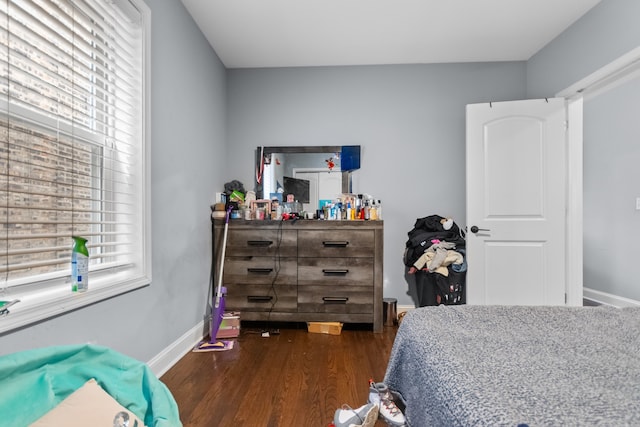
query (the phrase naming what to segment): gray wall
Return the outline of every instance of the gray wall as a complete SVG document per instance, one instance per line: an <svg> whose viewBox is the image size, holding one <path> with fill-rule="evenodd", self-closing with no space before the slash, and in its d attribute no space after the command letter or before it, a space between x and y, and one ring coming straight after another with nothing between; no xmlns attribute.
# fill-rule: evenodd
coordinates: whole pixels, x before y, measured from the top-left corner
<svg viewBox="0 0 640 427"><path fill-rule="evenodd" d="M584 113L584 287L640 301L640 286L634 268L640 248L640 211L635 210L635 198L639 197L640 131L638 116L640 109L640 80L635 81L586 101ZM637 21L640 14L640 2L636 0L604 0L527 62L527 96L532 97L552 96L640 45L640 26Z"/></svg>
<svg viewBox="0 0 640 427"><path fill-rule="evenodd" d="M152 218L153 280L150 286L11 333L0 336L0 354L44 346L93 342L108 346L143 361L148 361L203 319L210 271L210 205L216 192L224 185L225 132L225 69L179 1L173 0L146 0L152 11L152 108L151 112L152 186Z"/></svg>
<svg viewBox="0 0 640 427"><path fill-rule="evenodd" d="M532 98L550 97L573 84L640 45L640 26L637 21L640 14L640 0L603 0L555 39L527 61L527 97Z"/></svg>
<svg viewBox="0 0 640 427"><path fill-rule="evenodd" d="M418 218L433 214L453 217L461 227L465 225L465 105L469 103L521 99L525 89L525 63L486 63L272 69L237 69L228 71L228 153L234 164L227 172L251 188L254 176L254 151L257 146L306 145L362 145L362 167L354 176L354 192L370 194L382 200L385 225L384 276L384 297L396 297L401 305L413 305L402 259L407 235Z"/></svg>

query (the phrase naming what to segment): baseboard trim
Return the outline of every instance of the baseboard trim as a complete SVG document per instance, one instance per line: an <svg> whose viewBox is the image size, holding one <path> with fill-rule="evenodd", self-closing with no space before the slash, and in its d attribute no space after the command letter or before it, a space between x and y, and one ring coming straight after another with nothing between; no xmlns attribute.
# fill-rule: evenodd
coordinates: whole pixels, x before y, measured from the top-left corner
<svg viewBox="0 0 640 427"><path fill-rule="evenodd" d="M415 309L415 306L413 305L398 305L397 309L397 313L400 314L400 313L409 311Z"/></svg>
<svg viewBox="0 0 640 427"><path fill-rule="evenodd" d="M186 354L193 349L194 346L203 339L204 324L204 320L197 324L158 354L147 363L156 376L160 377L170 369L174 365Z"/></svg>
<svg viewBox="0 0 640 427"><path fill-rule="evenodd" d="M583 298L594 302L600 304L608 305L618 307L640 307L640 301L635 300L627 298L588 288L583 288Z"/></svg>

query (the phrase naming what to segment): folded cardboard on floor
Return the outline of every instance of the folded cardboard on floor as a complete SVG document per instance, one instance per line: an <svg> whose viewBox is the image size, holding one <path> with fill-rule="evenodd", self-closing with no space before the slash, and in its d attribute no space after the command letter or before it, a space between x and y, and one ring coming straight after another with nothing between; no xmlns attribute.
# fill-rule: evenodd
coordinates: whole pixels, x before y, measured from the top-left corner
<svg viewBox="0 0 640 427"><path fill-rule="evenodd" d="M76 427L99 426L115 426L118 419L127 424L117 424L144 427L141 419L137 418L135 414L122 406L118 401L104 390L95 379L90 379L81 387L73 392L56 406L29 426L37 427L54 427L61 426ZM145 413L140 407L137 412Z"/></svg>
<svg viewBox="0 0 640 427"><path fill-rule="evenodd" d="M320 333L334 335L340 335L344 323L338 322L307 322L308 332L313 333Z"/></svg>

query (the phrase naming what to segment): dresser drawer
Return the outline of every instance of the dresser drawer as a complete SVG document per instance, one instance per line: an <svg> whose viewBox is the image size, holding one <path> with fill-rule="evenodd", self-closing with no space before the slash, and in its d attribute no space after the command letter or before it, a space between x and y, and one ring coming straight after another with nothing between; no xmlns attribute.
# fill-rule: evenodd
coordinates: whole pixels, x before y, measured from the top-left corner
<svg viewBox="0 0 640 427"><path fill-rule="evenodd" d="M298 288L298 311L309 313L373 313L374 305L374 292L373 287L351 286L338 286L316 285L314 286L306 286Z"/></svg>
<svg viewBox="0 0 640 427"><path fill-rule="evenodd" d="M301 257L371 257L374 252L375 244L375 236L373 230L338 230L300 230L298 233L298 256Z"/></svg>
<svg viewBox="0 0 640 427"><path fill-rule="evenodd" d="M373 287L374 275L374 262L373 258L298 258L298 285L302 287L315 285L326 286L366 286Z"/></svg>
<svg viewBox="0 0 640 427"><path fill-rule="evenodd" d="M227 257L225 261L223 282L225 285L234 284L244 284L267 285L275 284L278 285L296 285L297 281L297 263L295 258L287 258L275 259L272 257L248 256L246 257Z"/></svg>
<svg viewBox="0 0 640 427"><path fill-rule="evenodd" d="M237 229L229 228L226 251L226 256L270 256L293 257L297 256L297 232L294 230L262 229L258 228L254 229Z"/></svg>
<svg viewBox="0 0 640 427"><path fill-rule="evenodd" d="M272 286L244 284L232 284L227 286L227 295L225 299L226 310L243 311L264 311L297 312L297 287L294 285L276 285Z"/></svg>

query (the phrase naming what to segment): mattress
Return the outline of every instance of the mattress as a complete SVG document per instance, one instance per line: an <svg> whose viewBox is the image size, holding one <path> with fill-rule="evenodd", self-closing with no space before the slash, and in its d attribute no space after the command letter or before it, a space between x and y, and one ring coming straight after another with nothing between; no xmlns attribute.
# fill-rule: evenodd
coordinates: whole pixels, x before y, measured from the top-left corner
<svg viewBox="0 0 640 427"><path fill-rule="evenodd" d="M515 426L520 425L537 426L640 425L640 308L587 307L441 306L414 309L405 316L397 333L384 380L403 400L408 424L413 427L440 426Z"/></svg>

